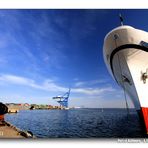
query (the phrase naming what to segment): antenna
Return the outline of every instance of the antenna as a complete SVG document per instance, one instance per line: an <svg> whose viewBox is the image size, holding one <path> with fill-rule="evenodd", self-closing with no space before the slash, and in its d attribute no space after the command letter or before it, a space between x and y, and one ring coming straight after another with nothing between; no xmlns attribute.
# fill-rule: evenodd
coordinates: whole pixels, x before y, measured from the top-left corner
<svg viewBox="0 0 148 148"><path fill-rule="evenodd" d="M119 14L120 22L121 26L123 26L123 18L121 14Z"/></svg>

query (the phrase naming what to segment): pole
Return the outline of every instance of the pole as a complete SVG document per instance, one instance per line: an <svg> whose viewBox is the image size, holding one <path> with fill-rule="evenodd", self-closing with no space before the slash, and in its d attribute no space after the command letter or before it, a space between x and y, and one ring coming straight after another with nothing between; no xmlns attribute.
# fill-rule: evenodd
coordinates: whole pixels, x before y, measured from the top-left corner
<svg viewBox="0 0 148 148"><path fill-rule="evenodd" d="M123 26L123 18L121 14L119 14L120 22L121 26Z"/></svg>

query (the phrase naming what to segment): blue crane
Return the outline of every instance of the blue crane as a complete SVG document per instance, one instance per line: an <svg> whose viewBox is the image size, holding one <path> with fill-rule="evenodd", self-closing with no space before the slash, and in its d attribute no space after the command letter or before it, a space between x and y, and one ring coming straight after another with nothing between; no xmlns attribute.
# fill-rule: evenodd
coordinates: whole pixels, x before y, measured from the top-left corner
<svg viewBox="0 0 148 148"><path fill-rule="evenodd" d="M68 108L68 99L70 95L70 89L69 87L69 91L65 93L65 94L61 96L53 97L53 99L54 99L59 103L61 107Z"/></svg>

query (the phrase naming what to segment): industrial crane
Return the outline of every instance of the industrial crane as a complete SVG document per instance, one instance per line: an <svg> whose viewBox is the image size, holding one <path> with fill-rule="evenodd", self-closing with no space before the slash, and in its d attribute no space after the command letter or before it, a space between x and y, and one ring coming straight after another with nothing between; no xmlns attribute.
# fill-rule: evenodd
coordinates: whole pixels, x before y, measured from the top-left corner
<svg viewBox="0 0 148 148"><path fill-rule="evenodd" d="M68 101L70 94L70 89L69 87L69 91L64 94L65 95L53 97L53 99L57 101L60 105L61 108L68 109Z"/></svg>

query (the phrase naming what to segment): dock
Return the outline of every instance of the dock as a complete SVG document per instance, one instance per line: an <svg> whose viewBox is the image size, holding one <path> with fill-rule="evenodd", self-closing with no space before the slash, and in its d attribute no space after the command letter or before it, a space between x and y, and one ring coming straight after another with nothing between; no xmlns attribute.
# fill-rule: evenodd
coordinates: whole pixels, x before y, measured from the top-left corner
<svg viewBox="0 0 148 148"><path fill-rule="evenodd" d="M23 131L18 128L17 128L11 124L5 121L0 121L0 140L2 138L6 139L4 138L9 138L13 139L18 138L35 138L35 137L32 133L27 131Z"/></svg>

